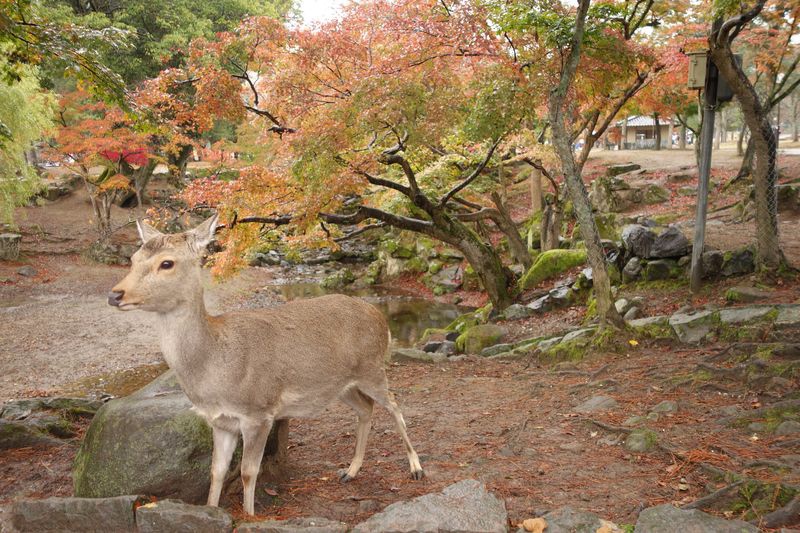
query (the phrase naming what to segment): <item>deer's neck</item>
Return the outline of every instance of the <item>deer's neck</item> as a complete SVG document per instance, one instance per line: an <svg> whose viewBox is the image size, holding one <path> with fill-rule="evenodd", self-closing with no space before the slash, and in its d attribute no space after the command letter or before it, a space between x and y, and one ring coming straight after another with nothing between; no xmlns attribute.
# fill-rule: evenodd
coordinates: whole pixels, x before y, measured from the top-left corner
<svg viewBox="0 0 800 533"><path fill-rule="evenodd" d="M204 305L202 293L197 297L178 308L168 313L159 314L159 321L162 351L168 365L176 371L178 375L187 378L192 374L203 371L210 355L214 353L216 339L212 332L209 322L209 318Z"/></svg>

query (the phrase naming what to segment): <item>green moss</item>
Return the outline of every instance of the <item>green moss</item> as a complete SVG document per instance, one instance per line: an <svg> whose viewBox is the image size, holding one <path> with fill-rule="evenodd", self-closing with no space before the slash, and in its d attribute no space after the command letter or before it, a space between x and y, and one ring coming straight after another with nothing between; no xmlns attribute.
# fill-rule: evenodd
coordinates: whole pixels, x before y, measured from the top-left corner
<svg viewBox="0 0 800 533"><path fill-rule="evenodd" d="M585 339L577 339L567 342L561 342L551 347L542 353L541 359L548 362L575 361L579 361L583 360L587 353L587 344Z"/></svg>
<svg viewBox="0 0 800 533"><path fill-rule="evenodd" d="M445 328L447 331L461 333L468 328L478 324L478 321L473 312L462 315L458 317Z"/></svg>
<svg viewBox="0 0 800 533"><path fill-rule="evenodd" d="M420 339L420 342L424 343L428 341L431 337L435 336L439 336L444 337L449 333L451 333L451 331L447 329L441 328L427 328L423 333Z"/></svg>
<svg viewBox="0 0 800 533"><path fill-rule="evenodd" d="M763 483L757 480L749 479L739 487L737 500L733 503L730 509L743 520L757 520L765 515L786 505L799 493L796 489L779 483Z"/></svg>
<svg viewBox="0 0 800 533"><path fill-rule="evenodd" d="M404 270L415 273L422 273L428 271L428 264L425 260L420 257L413 257L406 261Z"/></svg>
<svg viewBox="0 0 800 533"><path fill-rule="evenodd" d="M438 260L434 260L432 261L431 261L428 267L428 272L432 274L435 274L441 271L443 267L444 266L442 262Z"/></svg>
<svg viewBox="0 0 800 533"><path fill-rule="evenodd" d="M458 351L466 353L479 353L485 348L496 344L502 339L505 334L505 330L494 324L480 324L467 329L456 339L456 347Z"/></svg>
<svg viewBox="0 0 800 533"><path fill-rule="evenodd" d="M585 250L575 250L555 249L546 251L539 255L534 263L531 267L523 276L520 280L519 285L522 290L528 289L536 286L543 281L567 271L571 268L585 264L587 257Z"/></svg>

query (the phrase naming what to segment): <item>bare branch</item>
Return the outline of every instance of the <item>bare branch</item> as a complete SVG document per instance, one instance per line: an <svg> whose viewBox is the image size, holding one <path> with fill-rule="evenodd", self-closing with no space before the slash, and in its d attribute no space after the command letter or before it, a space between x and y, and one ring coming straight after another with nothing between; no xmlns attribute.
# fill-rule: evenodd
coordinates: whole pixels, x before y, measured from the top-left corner
<svg viewBox="0 0 800 533"><path fill-rule="evenodd" d="M502 138L501 136L492 144L485 157L473 171L470 175L449 191L443 196L439 203L440 207L446 205L449 200L460 191L462 190L475 180L483 171L493 155Z"/></svg>

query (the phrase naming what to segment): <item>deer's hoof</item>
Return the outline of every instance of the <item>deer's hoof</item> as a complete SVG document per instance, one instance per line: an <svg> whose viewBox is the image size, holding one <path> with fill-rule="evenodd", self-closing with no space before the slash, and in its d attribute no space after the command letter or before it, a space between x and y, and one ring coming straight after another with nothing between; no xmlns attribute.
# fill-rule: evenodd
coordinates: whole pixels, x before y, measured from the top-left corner
<svg viewBox="0 0 800 533"><path fill-rule="evenodd" d="M339 471L339 479L341 483L347 483L353 480L354 478L355 477L349 475L347 471L343 469Z"/></svg>
<svg viewBox="0 0 800 533"><path fill-rule="evenodd" d="M419 480L424 479L425 475L423 470L417 470L411 472L411 478L415 480Z"/></svg>

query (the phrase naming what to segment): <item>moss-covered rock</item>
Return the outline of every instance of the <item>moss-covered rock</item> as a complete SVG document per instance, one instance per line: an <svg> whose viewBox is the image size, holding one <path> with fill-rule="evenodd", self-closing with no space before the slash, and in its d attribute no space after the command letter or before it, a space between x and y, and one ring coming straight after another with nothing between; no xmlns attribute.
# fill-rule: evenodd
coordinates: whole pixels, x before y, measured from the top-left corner
<svg viewBox="0 0 800 533"><path fill-rule="evenodd" d="M629 450L636 453L643 453L651 451L655 447L658 442L658 436L654 431L647 429L635 429L629 434L625 440L625 447Z"/></svg>
<svg viewBox="0 0 800 533"><path fill-rule="evenodd" d="M456 340L456 347L460 352L469 353L480 353L483 349L498 343L506 334L506 330L499 326L492 324L479 324L471 327L465 330Z"/></svg>
<svg viewBox="0 0 800 533"><path fill-rule="evenodd" d="M321 283L322 287L327 288L340 288L353 283L356 279L355 274L349 269L343 269L326 277Z"/></svg>
<svg viewBox="0 0 800 533"><path fill-rule="evenodd" d="M99 410L87 432L73 464L74 492L76 496L97 498L131 494L152 495L161 498L177 498L190 503L201 503L205 501L209 486L212 443L211 430L204 420L192 410L191 402L181 390L173 373L169 372L130 396L110 401ZM275 430L266 449L275 448Z"/></svg>
<svg viewBox="0 0 800 533"><path fill-rule="evenodd" d="M555 249L546 251L539 255L534 263L531 267L523 276L520 280L520 287L524 290L534 287L546 279L553 277L566 271L574 267L579 266L585 263L587 258L586 251L581 249L574 250L562 249Z"/></svg>

